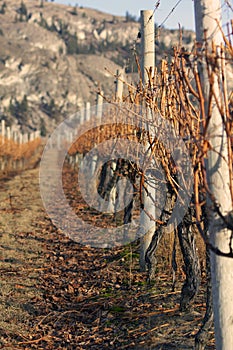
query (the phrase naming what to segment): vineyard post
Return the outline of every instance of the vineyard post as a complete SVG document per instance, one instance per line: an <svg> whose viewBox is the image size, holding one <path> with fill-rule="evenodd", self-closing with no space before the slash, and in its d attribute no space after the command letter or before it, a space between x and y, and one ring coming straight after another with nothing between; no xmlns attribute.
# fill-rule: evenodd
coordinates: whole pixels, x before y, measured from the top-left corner
<svg viewBox="0 0 233 350"><path fill-rule="evenodd" d="M57 133L57 149L60 150L61 148L61 134L59 133Z"/></svg>
<svg viewBox="0 0 233 350"><path fill-rule="evenodd" d="M97 124L100 123L101 123L102 114L103 104L103 98L102 96L103 92L101 91L98 93L97 94L96 112ZM89 162L90 176L92 177L94 176L98 160L98 156L97 153L91 156ZM94 146L98 145L99 141L99 131L94 137Z"/></svg>
<svg viewBox="0 0 233 350"><path fill-rule="evenodd" d="M123 177L121 180L116 182L116 186L112 190L111 198L113 199L112 202L114 209L113 208L115 222L117 223L119 219L119 214L117 210L117 208L123 199L123 194L122 196L123 191L121 191L122 187L124 187L124 191L126 191L125 182L126 179ZM123 88L124 70L122 69L117 69L116 74L116 79L115 84L116 82L115 97L115 101L119 103L121 103L123 99ZM112 161L112 167L116 172L117 167L117 163L116 161ZM116 120L117 122L117 117Z"/></svg>
<svg viewBox="0 0 233 350"><path fill-rule="evenodd" d="M100 122L102 117L103 103L103 95L102 97L103 92L101 90L101 92L97 94L97 104L96 111L97 117L99 120Z"/></svg>
<svg viewBox="0 0 233 350"><path fill-rule="evenodd" d="M87 112L86 108L84 112L82 112L82 109L79 114L80 114L79 122L79 126L81 126L84 122L85 121L87 120ZM82 157L82 155L80 155L76 154L75 157L75 164L76 164L80 165L80 161Z"/></svg>
<svg viewBox="0 0 233 350"><path fill-rule="evenodd" d="M19 132L15 131L13 133L13 139L14 143L18 143L18 133Z"/></svg>
<svg viewBox="0 0 233 350"><path fill-rule="evenodd" d="M19 135L19 139L18 137L19 143L19 149L22 149L23 141L23 135L20 131ZM24 164L24 160L22 158L22 156L21 156L18 162L18 167L19 169L23 169Z"/></svg>
<svg viewBox="0 0 233 350"><path fill-rule="evenodd" d="M85 115L84 114L81 108L80 113L79 123L81 126L84 122Z"/></svg>
<svg viewBox="0 0 233 350"><path fill-rule="evenodd" d="M4 144L5 140L5 120L1 120L1 135L2 139L1 141L2 145ZM5 167L5 163L4 156L2 156L1 163L1 170L3 171Z"/></svg>
<svg viewBox="0 0 233 350"><path fill-rule="evenodd" d="M116 102L122 102L123 92L123 70L121 70L117 69L116 74L116 83L115 98Z"/></svg>
<svg viewBox="0 0 233 350"><path fill-rule="evenodd" d="M152 10L142 10L141 13L141 49L142 55L141 60L142 74L143 84L145 85L147 84L149 79L147 71L151 68L152 68L152 72L155 65L155 30L154 15L154 11Z"/></svg>
<svg viewBox="0 0 233 350"><path fill-rule="evenodd" d="M6 128L6 132L7 148L9 153L11 153L12 149L12 145L10 141L11 139L11 129L8 125ZM7 167L10 168L12 167L12 161L11 157L8 157L7 161L6 159Z"/></svg>
<svg viewBox="0 0 233 350"><path fill-rule="evenodd" d="M113 187L110 192L109 199L109 205L108 210L110 210L114 212L115 220L117 217L117 209L116 209L120 199L119 195L120 191L120 186L122 186L122 182L121 185L118 180L115 187ZM116 78L115 85L116 83L115 92L115 101L119 103L121 103L123 98L123 83L124 73L123 69L117 69L116 74ZM117 167L117 162L114 160L112 160L111 165L111 169L112 177ZM117 194L118 192L118 196L117 198Z"/></svg>
<svg viewBox="0 0 233 350"><path fill-rule="evenodd" d="M84 122L85 118L85 110L82 105L80 112L80 124L82 124Z"/></svg>
<svg viewBox="0 0 233 350"><path fill-rule="evenodd" d="M5 120L1 120L1 129L2 143L4 143L5 135Z"/></svg>
<svg viewBox="0 0 233 350"><path fill-rule="evenodd" d="M29 140L30 142L34 141L35 137L35 136L34 132L33 132L29 134Z"/></svg>
<svg viewBox="0 0 233 350"><path fill-rule="evenodd" d="M19 145L22 145L23 143L23 134L21 133L19 133Z"/></svg>
<svg viewBox="0 0 233 350"><path fill-rule="evenodd" d="M73 134L72 131L67 130L66 133L66 140L69 146L70 144L71 146L73 138ZM74 169L75 165L75 156L72 154L67 153L68 162Z"/></svg>
<svg viewBox="0 0 233 350"><path fill-rule="evenodd" d="M103 95L102 97L103 91L99 91L101 92L97 93L97 97L96 114L96 118L98 119L97 123L101 123L103 108ZM99 155L95 154L91 157L90 162L90 172L91 176L95 176L94 175L96 168L98 160L98 156ZM96 138L95 136L95 145L99 143L99 131Z"/></svg>
<svg viewBox="0 0 233 350"><path fill-rule="evenodd" d="M201 66L200 72L205 100L205 114L207 115L211 84L216 97L212 99L212 109L207 131L207 135L210 146L206 161L206 166L208 185L211 192L221 212L225 217L232 209L232 203L229 185L230 181L228 162L227 137L225 127L222 118L226 118L224 114L222 117L215 101L221 101L221 86L219 86L217 74L213 73L213 68L209 67L213 77L210 85L206 63L205 61ZM232 295L233 287L233 259L228 257L224 257L211 252L211 273L213 296L213 301L216 347L217 350L226 350L233 349L233 299ZM224 40L217 24L216 19L221 23L221 4L220 0L194 0L196 31L196 36L199 47L205 48L204 33L208 44L210 44L209 55L213 47L220 53L220 46ZM226 253L232 246L232 232L225 228L224 222L220 220L218 215L210 198L208 202L209 224L209 237L211 244Z"/></svg>
<svg viewBox="0 0 233 350"><path fill-rule="evenodd" d="M11 128L8 126L6 129L6 134L8 142L11 138Z"/></svg>
<svg viewBox="0 0 233 350"><path fill-rule="evenodd" d="M13 139L14 145L17 145L18 141L18 133L16 130L12 132L13 136ZM17 165L18 163L17 159L13 159L13 169L17 169Z"/></svg>
<svg viewBox="0 0 233 350"><path fill-rule="evenodd" d="M23 134L23 139L25 144L27 144L29 141L29 133L27 132Z"/></svg>
<svg viewBox="0 0 233 350"><path fill-rule="evenodd" d="M90 119L90 102L86 102L85 115L85 121L89 121Z"/></svg>
<svg viewBox="0 0 233 350"><path fill-rule="evenodd" d="M144 209L141 211L140 218L139 235L146 233L141 239L140 250L140 264L141 270L145 270L146 267L145 262L145 255L150 243L155 230L155 222L151 218L155 218L155 192L153 176L148 175L146 182L147 189L143 189L142 197L144 202ZM149 78L148 75L147 70L152 69L153 72L155 64L155 34L154 11L152 10L141 10L141 44L142 56L141 65L143 84L145 87L148 83ZM150 111L148 111L149 116Z"/></svg>

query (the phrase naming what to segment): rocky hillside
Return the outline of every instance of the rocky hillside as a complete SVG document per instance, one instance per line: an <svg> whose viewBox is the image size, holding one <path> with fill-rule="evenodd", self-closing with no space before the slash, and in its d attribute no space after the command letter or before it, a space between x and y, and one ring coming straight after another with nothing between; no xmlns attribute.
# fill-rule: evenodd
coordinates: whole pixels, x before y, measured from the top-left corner
<svg viewBox="0 0 233 350"><path fill-rule="evenodd" d="M52 125L78 110L89 100L94 105L96 97L96 92L100 87L108 97L113 96L115 87L114 78L110 72L115 73L118 68L125 67L127 75L126 79L130 81L135 78L136 71L134 59L134 49L139 50L139 39L137 39L140 24L131 16L123 17L118 17L87 8L66 6L39 0L25 0L21 2L17 0L0 0L0 119L4 118L7 122L23 129L42 129L43 134L51 130ZM179 34L177 30L170 31L162 29L156 42L158 54L156 60L160 60L179 39ZM188 31L184 33L184 44L190 48L193 44L194 32Z"/></svg>

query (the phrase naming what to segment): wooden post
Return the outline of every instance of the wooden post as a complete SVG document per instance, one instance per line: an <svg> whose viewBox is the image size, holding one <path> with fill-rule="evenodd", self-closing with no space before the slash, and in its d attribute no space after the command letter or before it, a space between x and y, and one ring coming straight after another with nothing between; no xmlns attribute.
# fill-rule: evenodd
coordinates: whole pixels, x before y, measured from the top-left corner
<svg viewBox="0 0 233 350"><path fill-rule="evenodd" d="M29 137L28 133L24 133L26 134L23 134L23 143L28 143L29 139Z"/></svg>
<svg viewBox="0 0 233 350"><path fill-rule="evenodd" d="M218 204L223 215L227 215L232 209L231 195L229 185L230 181L228 163L227 137L221 115L214 100L212 100L212 106L211 117L209 123L207 133L208 140L211 146L206 161L207 178L210 189ZM233 349L233 299L232 295L233 291L233 259L216 255L215 253L211 252L211 273L213 296L213 302L216 344L216 350L226 350ZM200 47L205 48L203 35L205 34L211 51L213 42L216 47L216 52L220 52L219 48L223 40L222 35L218 27L215 18L221 23L221 4L220 0L194 0L195 11L196 33L197 41ZM233 246L231 235L231 231L227 230L214 209L210 198L208 202L209 224L209 236L212 244L224 252L229 252L229 245ZM202 84L206 105L206 113L208 106L208 99L210 87L204 54L202 51L203 59L200 71L202 80ZM213 75L212 87L219 101L222 91L218 83L217 74Z"/></svg>
<svg viewBox="0 0 233 350"><path fill-rule="evenodd" d="M5 142L5 120L1 120L1 144L3 145ZM4 156L2 156L1 161L1 165L0 169L2 172L5 168L5 161Z"/></svg>
<svg viewBox="0 0 233 350"><path fill-rule="evenodd" d="M9 126L6 128L6 132L7 140L10 140L11 138L11 130Z"/></svg>
<svg viewBox="0 0 233 350"><path fill-rule="evenodd" d="M18 165L19 169L23 169L24 165L24 159L20 158L18 162ZM19 146L21 149L23 142L23 135L20 131L19 136Z"/></svg>
<svg viewBox="0 0 233 350"><path fill-rule="evenodd" d="M57 135L57 149L60 150L61 150L62 140L61 134L59 132Z"/></svg>
<svg viewBox="0 0 233 350"><path fill-rule="evenodd" d="M148 77L147 70L151 68L153 69L155 65L155 34L154 11L152 10L142 10L141 13L141 41L142 59L141 63L142 75L143 82L145 85L148 81Z"/></svg>
<svg viewBox="0 0 233 350"><path fill-rule="evenodd" d="M1 129L2 143L4 143L5 135L5 120L1 120Z"/></svg>
<svg viewBox="0 0 233 350"><path fill-rule="evenodd" d="M97 119L98 117L101 121L102 115L103 103L103 99L102 95L103 93L101 90L101 92L97 94L97 108L96 106L97 110L96 108Z"/></svg>
<svg viewBox="0 0 233 350"><path fill-rule="evenodd" d="M32 131L29 135L29 140L30 142L34 141L35 137L35 133L33 132Z"/></svg>
<svg viewBox="0 0 233 350"><path fill-rule="evenodd" d="M117 181L116 185L112 188L110 193L109 196L109 203L108 210L112 212L114 212L114 216L116 221L118 220L117 211L117 206L119 202L120 204L120 200L122 200L118 194L118 198L117 196L117 192L119 195L122 184L122 180L121 182ZM121 69L117 69L116 74L116 78L115 101L119 103L121 103L123 98L123 83L122 78L123 80L124 71ZM111 175L113 176L117 166L117 162L113 159L111 162Z"/></svg>
<svg viewBox="0 0 233 350"><path fill-rule="evenodd" d="M82 104L80 111L80 124L84 124L83 123L85 119L85 111L83 106Z"/></svg>
<svg viewBox="0 0 233 350"><path fill-rule="evenodd" d="M79 125L80 124L81 126L84 122L84 114L82 108L79 113L80 113Z"/></svg>
<svg viewBox="0 0 233 350"><path fill-rule="evenodd" d="M122 82L123 76L123 70L119 70L119 68L116 73L116 83L115 100L118 102L122 102L123 92L123 80Z"/></svg>
<svg viewBox="0 0 233 350"><path fill-rule="evenodd" d="M15 131L13 133L13 139L14 143L18 143L18 133L19 132Z"/></svg>
<svg viewBox="0 0 233 350"><path fill-rule="evenodd" d="M86 102L85 115L85 121L89 121L90 119L90 102Z"/></svg>
<svg viewBox="0 0 233 350"><path fill-rule="evenodd" d="M145 270L146 267L145 262L145 255L150 243L155 230L155 221L151 220L151 218L156 218L155 201L155 185L153 177L148 174L147 179L144 185L148 188L143 190L142 196L144 203L144 208L141 212L140 217L140 225L138 233L139 236L142 236L141 240L140 251L140 264L141 270ZM154 41L155 36L154 27L155 27L154 20L154 15L152 10L141 11L141 34L142 56L142 63L141 68L144 87L148 81L148 77L147 70L154 69L155 55L155 48ZM148 119L151 111L148 111Z"/></svg>
<svg viewBox="0 0 233 350"><path fill-rule="evenodd" d="M23 134L21 133L19 133L19 145L22 145L23 143Z"/></svg>

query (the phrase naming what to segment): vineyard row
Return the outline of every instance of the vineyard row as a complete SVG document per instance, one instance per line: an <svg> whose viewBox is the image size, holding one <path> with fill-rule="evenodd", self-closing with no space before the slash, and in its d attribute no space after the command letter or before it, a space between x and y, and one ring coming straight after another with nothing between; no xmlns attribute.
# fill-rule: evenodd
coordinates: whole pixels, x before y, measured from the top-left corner
<svg viewBox="0 0 233 350"><path fill-rule="evenodd" d="M5 122L3 119L1 122L0 145L0 171L15 170L19 170L23 169L29 165L32 159L40 148L41 142L40 133L39 131L35 131L31 133L27 133L23 134L17 131L12 131L10 127L5 127Z"/></svg>

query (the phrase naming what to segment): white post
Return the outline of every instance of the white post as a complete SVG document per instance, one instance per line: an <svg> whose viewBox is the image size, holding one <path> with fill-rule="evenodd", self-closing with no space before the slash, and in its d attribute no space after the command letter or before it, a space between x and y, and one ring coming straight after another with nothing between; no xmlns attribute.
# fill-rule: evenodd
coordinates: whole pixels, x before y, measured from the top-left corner
<svg viewBox="0 0 233 350"><path fill-rule="evenodd" d="M215 330L216 350L226 350L233 349L233 265L233 259L219 256L211 252L211 271ZM207 134L208 140L211 146L206 162L207 175L209 187L217 202L223 215L227 215L232 209L231 195L229 185L230 181L228 163L227 138L221 115L218 109L215 101L213 101L211 117L209 122ZM206 37L211 50L212 40L219 51L219 47L223 40L222 36L215 19L218 19L221 23L221 4L220 0L194 0L195 11L196 31L197 40L202 46L203 42L203 35L206 30ZM229 244L233 249L233 245L230 231L224 228L224 224L219 218L209 200L209 235L211 243L224 252L229 252ZM210 85L205 63L203 63L201 73L203 90L207 108ZM213 83L213 88L218 99L220 99L221 91L221 86L218 85L217 76L215 75ZM203 61L205 56L203 52Z"/></svg>
<svg viewBox="0 0 233 350"><path fill-rule="evenodd" d="M79 121L79 123L81 126L84 122L84 117L85 117L83 112L81 109L79 112L80 116Z"/></svg>
<svg viewBox="0 0 233 350"><path fill-rule="evenodd" d="M13 139L14 143L17 143L18 141L18 133L19 132L15 131L13 133Z"/></svg>
<svg viewBox="0 0 233 350"><path fill-rule="evenodd" d="M114 212L116 223L118 219L117 214L117 207L119 203L123 200L124 191L122 191L122 185L123 181L119 182L119 180L114 187L111 190L109 197L109 202L108 211ZM123 98L123 81L124 73L123 69L117 69L116 74L116 78L115 101L119 103L122 102ZM113 177L114 172L116 169L117 165L116 161L112 160L111 165L112 170L111 171ZM118 192L118 197L117 195Z"/></svg>
<svg viewBox="0 0 233 350"><path fill-rule="evenodd" d="M154 26L155 28L154 17L154 11L152 10L142 10L141 13L141 41L142 57L142 61L141 66L143 83L146 84L148 80L148 76L147 71L150 67L154 68L155 64L155 31Z"/></svg>
<svg viewBox="0 0 233 350"><path fill-rule="evenodd" d="M141 238L140 253L140 264L141 270L145 270L146 266L145 261L145 255L150 243L155 230L155 222L151 218L156 219L155 198L155 185L154 181L153 176L148 175L146 183L147 190L143 189L142 195L144 203L144 208L140 214L140 224L138 232L138 235L143 237ZM151 68L154 69L155 57L155 47L154 43L155 39L154 22L154 15L153 10L146 10L141 12L141 28L142 62L141 68L142 72L143 84L146 85L148 81L148 75L146 70ZM150 111L148 109L148 120L150 116ZM144 231L146 234L142 236Z"/></svg>
<svg viewBox="0 0 233 350"><path fill-rule="evenodd" d="M5 135L5 120L1 120L1 129L2 143L4 143Z"/></svg>
<svg viewBox="0 0 233 350"><path fill-rule="evenodd" d="M90 176L92 177L94 176L97 164L98 158L97 154L95 154L91 157L90 161L90 165L89 168Z"/></svg>
<svg viewBox="0 0 233 350"><path fill-rule="evenodd" d="M97 106L96 110L97 118L101 120L102 116L103 103L103 99L102 95L103 93L101 90L100 95L98 92L97 97Z"/></svg>
<svg viewBox="0 0 233 350"><path fill-rule="evenodd" d="M28 143L29 139L29 137L28 133L24 133L26 134L23 134L23 143Z"/></svg>
<svg viewBox="0 0 233 350"><path fill-rule="evenodd" d="M84 124L83 123L85 119L85 111L83 107L83 105L80 110L80 124Z"/></svg>
<svg viewBox="0 0 233 350"><path fill-rule="evenodd" d="M29 140L30 142L34 141L35 137L35 133L33 132L29 134Z"/></svg>
<svg viewBox="0 0 233 350"><path fill-rule="evenodd" d="M22 133L19 133L19 144L22 145L23 143L23 137Z"/></svg>
<svg viewBox="0 0 233 350"><path fill-rule="evenodd" d="M2 136L1 144L3 145L5 142L5 120L1 120L1 138ZM4 158L3 156L1 159L1 168L0 170L3 171L5 167L5 163Z"/></svg>
<svg viewBox="0 0 233 350"><path fill-rule="evenodd" d="M11 130L9 126L6 128L7 141L8 140L12 139L11 138Z"/></svg>
<svg viewBox="0 0 233 350"><path fill-rule="evenodd" d="M116 207L115 208L116 204L116 186L114 186L111 190L109 196L109 200L107 210L112 213L114 212ZM117 162L113 161L111 163L111 168L110 172L111 178L114 174L115 169L116 171L116 163Z"/></svg>
<svg viewBox="0 0 233 350"><path fill-rule="evenodd" d="M56 139L57 143L55 146L59 151L61 148L61 134L59 133L57 133L57 141Z"/></svg>
<svg viewBox="0 0 233 350"><path fill-rule="evenodd" d="M90 107L90 102L86 102L85 115L85 121L89 121L90 119L90 111L91 105Z"/></svg>
<svg viewBox="0 0 233 350"><path fill-rule="evenodd" d="M117 102L122 102L123 92L123 70L119 70L119 68L116 73L116 87L115 98Z"/></svg>

